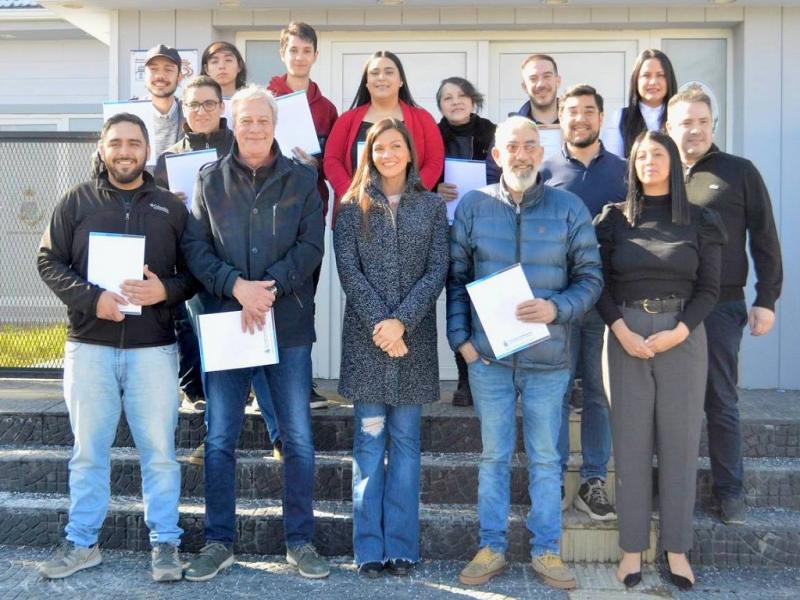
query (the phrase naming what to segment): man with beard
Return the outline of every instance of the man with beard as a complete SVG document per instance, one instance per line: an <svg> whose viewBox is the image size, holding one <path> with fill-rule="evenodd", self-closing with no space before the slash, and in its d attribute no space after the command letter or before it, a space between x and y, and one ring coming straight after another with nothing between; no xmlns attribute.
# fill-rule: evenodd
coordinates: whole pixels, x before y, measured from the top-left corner
<svg viewBox="0 0 800 600"><path fill-rule="evenodd" d="M559 123L559 114L557 97L561 81L555 60L551 56L544 54L532 54L525 59L521 65L522 87L529 99L520 108L517 114L532 120L537 124L550 125ZM487 182L491 184L499 182L502 169L492 157L490 151L486 160Z"/></svg>
<svg viewBox="0 0 800 600"><path fill-rule="evenodd" d="M560 153L544 161L540 173L545 184L572 192L581 198L594 219L605 204L624 201L627 189L625 185L626 161L605 150L599 138L603 120L603 99L592 86L581 84L572 87L562 95L559 101L560 126L565 143ZM602 353L605 325L597 311L593 308L571 326L571 367L572 377L580 373L583 392L583 409L581 417L581 444L582 451L581 484L574 501L575 507L586 513L594 520L606 521L616 519L616 514L606 492L605 483L611 448L611 438L608 401L605 395L602 376ZM562 473L566 472L569 453L569 434L570 392L564 398L559 447L562 463ZM562 510L567 508L569 503L562 485Z"/></svg>
<svg viewBox="0 0 800 600"><path fill-rule="evenodd" d="M782 281L782 257L768 190L757 168L747 159L720 151L713 143L711 99L699 86L692 86L670 98L668 105L667 132L678 146L685 171L686 190L689 202L716 210L722 218L729 240L723 247L719 298L712 312L704 321L708 343L708 375L705 404L714 498L719 504L721 521L728 525L742 525L745 521L743 481L742 438L738 406L738 355L743 329L747 324L753 337L769 333L775 321L775 305L781 293ZM744 291L748 276L747 238L756 274L756 296L748 315Z"/></svg>
<svg viewBox="0 0 800 600"><path fill-rule="evenodd" d="M177 520L181 478L173 444L178 417L177 402L177 352L171 316L172 307L183 303L193 292L193 279L183 270L179 242L188 217L185 207L173 194L155 185L152 176L143 169L148 156L148 136L144 123L135 115L120 113L106 120L97 148L106 167L94 181L82 183L65 194L57 205L39 246L37 261L40 277L67 306L69 325L64 361L64 395L75 440L69 467L70 508L65 540L51 558L37 567L44 578L63 578L102 562L97 537L107 513L110 483L110 451L123 408L140 456L145 517L152 546L152 577L157 581L181 580L182 569L177 550L182 532ZM143 279L125 281L119 295L87 281L90 232L137 235L146 237ZM130 303L142 306L141 315L122 315L118 305Z"/></svg>
<svg viewBox="0 0 800 600"><path fill-rule="evenodd" d="M577 582L559 556L561 463L557 445L562 416L562 402L570 377L567 334L570 325L593 307L602 289L600 258L590 215L582 200L573 194L544 185L537 172L544 156L535 122L517 115L498 125L493 157L503 169L500 182L466 194L457 208L451 234L451 266L447 289L447 329L450 346L461 353L468 365L470 384L480 424L483 447L479 475L478 506L480 525L480 551L458 576L461 582L472 586L484 583L504 569L510 498L510 471L516 443L516 402L521 397L524 442L528 464L530 498L535 498L526 521L532 536L532 568L549 586L572 590ZM497 360L468 295L465 285L520 262L535 299L508 308L508 319L547 324L550 338Z"/></svg>
<svg viewBox="0 0 800 600"><path fill-rule="evenodd" d="M152 150L155 156L159 156L169 147L178 142L182 134L181 129L183 118L180 102L174 95L178 85L182 79L182 63L178 50L162 44L149 49L145 62L145 83L153 108L154 117L153 122L155 138L152 142L153 146Z"/></svg>

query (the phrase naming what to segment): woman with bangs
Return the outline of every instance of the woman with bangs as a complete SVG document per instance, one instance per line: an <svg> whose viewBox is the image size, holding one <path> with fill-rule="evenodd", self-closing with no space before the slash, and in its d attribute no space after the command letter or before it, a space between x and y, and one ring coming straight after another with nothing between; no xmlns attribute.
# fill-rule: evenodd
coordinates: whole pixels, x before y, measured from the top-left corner
<svg viewBox="0 0 800 600"><path fill-rule="evenodd" d="M354 404L355 428L352 477L354 557L361 576L379 578L385 571L392 575L408 575L419 559L419 522L420 430L422 405L439 400L439 384L436 317L436 302L444 286L449 264L448 231L445 204L439 196L425 190L417 170L415 148L408 128L397 118L382 118L369 129L355 175L339 206L334 241L338 273L346 298L343 326L339 393Z"/></svg>
<svg viewBox="0 0 800 600"><path fill-rule="evenodd" d="M361 80L350 109L341 115L333 127L327 143L324 159L324 170L335 193L334 210L349 188L358 165L359 145L365 141L367 132L374 123L386 118L392 118L404 123L416 150L419 180L425 189L433 190L438 182L444 166L444 148L440 132L432 116L413 100L402 64L397 56L390 51L382 50L374 53L365 64Z"/></svg>
<svg viewBox="0 0 800 600"><path fill-rule="evenodd" d="M616 575L627 588L640 584L643 553L649 549L652 506L653 450L657 453L661 545L664 550L668 578L683 591L691 589L695 579L686 554L692 547L697 461L703 417L707 369L707 347L703 321L713 308L719 292L722 246L727 238L720 217L711 210L688 204L679 152L671 137L655 130L641 133L634 142L629 163L627 199L622 203L607 205L596 221L605 284L597 309L611 331L607 346L612 435L616 473L615 486L622 558Z"/></svg>

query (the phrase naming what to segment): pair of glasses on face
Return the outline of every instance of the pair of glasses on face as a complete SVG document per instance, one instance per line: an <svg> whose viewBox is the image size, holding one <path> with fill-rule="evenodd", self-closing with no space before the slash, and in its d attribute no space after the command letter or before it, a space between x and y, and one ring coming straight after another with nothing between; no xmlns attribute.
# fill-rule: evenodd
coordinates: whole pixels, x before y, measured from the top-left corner
<svg viewBox="0 0 800 600"><path fill-rule="evenodd" d="M521 144L516 142L511 142L507 143L505 147L507 152L513 155L517 154L521 150L523 150L525 154L531 154L535 152L539 147L539 143L534 141L530 141Z"/></svg>
<svg viewBox="0 0 800 600"><path fill-rule="evenodd" d="M202 111L209 112L215 110L220 103L215 100L207 100L203 102L193 102L185 104L187 109L192 112L199 112L202 107Z"/></svg>

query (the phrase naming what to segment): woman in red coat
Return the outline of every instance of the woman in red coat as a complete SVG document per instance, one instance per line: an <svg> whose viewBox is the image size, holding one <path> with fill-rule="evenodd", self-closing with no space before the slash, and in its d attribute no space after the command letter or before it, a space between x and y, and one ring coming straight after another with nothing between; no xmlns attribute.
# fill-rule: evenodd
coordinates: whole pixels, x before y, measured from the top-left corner
<svg viewBox="0 0 800 600"><path fill-rule="evenodd" d="M402 65L398 57L390 51L377 51L367 61L357 93L350 109L339 117L331 132L326 146L324 160L324 171L333 188L335 196L334 215L340 199L349 188L358 162L358 144L366 140L366 133L373 124L385 118L393 118L403 121L410 133L417 152L420 179L427 190L434 189L442 172L444 161L444 147L437 124L429 113L415 103L410 92Z"/></svg>

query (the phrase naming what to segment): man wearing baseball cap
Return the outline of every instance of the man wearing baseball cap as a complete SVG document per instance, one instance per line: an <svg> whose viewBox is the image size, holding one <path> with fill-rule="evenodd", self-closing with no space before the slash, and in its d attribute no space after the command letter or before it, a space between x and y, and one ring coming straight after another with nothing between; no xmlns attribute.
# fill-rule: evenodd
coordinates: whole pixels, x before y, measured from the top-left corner
<svg viewBox="0 0 800 600"><path fill-rule="evenodd" d="M161 44L150 49L147 54L145 64L145 85L154 109L154 136L152 151L155 156L159 156L169 147L176 143L182 135L181 128L183 117L179 100L174 95L178 85L182 79L182 62L178 51L174 48Z"/></svg>

